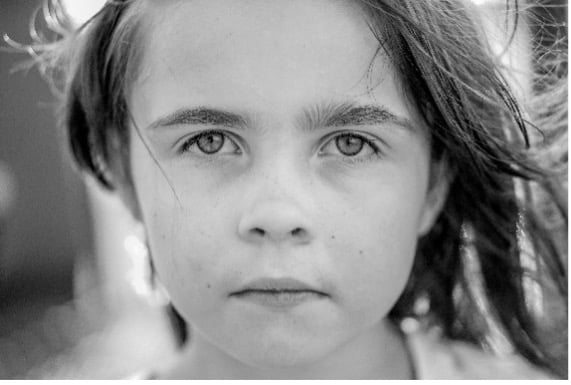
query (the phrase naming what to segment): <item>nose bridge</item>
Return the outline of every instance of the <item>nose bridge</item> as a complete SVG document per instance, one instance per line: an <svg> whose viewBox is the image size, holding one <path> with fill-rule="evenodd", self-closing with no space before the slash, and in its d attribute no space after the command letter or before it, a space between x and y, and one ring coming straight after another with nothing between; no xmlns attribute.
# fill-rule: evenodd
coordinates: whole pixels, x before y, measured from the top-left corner
<svg viewBox="0 0 571 385"><path fill-rule="evenodd" d="M269 198L278 199L289 199L302 198L297 195L302 195L303 186L308 178L308 165L303 163L301 158L284 146L277 146L276 150L266 155L258 164L254 174L259 174L259 186L261 195Z"/></svg>
<svg viewBox="0 0 571 385"><path fill-rule="evenodd" d="M309 242L314 235L314 231L310 215L312 204L312 195L309 188L311 179L309 165L305 165L300 157L288 153L282 149L278 149L259 162L251 171L245 181L248 185L244 198L246 201L245 208L240 219L238 230L240 236L247 241L264 242L291 242L300 243Z"/></svg>

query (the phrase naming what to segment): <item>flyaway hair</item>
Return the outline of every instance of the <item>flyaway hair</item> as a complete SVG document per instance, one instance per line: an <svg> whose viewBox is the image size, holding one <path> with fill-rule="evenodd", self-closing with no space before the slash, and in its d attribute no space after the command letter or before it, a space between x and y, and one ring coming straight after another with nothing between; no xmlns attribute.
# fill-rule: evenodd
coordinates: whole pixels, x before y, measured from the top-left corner
<svg viewBox="0 0 571 385"><path fill-rule="evenodd" d="M566 188L567 160L567 31L561 22L553 23L558 33L552 46L531 46L534 73L528 75L533 86L532 97L524 101L516 98L502 68L501 55L493 50L473 4L465 0L354 0L360 4L372 32L379 40L379 54L386 54L396 70L404 93L430 132L433 162L445 165L450 172L450 190L443 211L430 232L420 239L413 269L406 289L389 315L396 324L411 316L440 329L445 337L470 342L488 350L517 352L532 363L562 377L567 378L567 214ZM105 187L130 192L132 188L129 164L129 117L127 99L130 83L137 73L144 35L142 10L147 0L109 1L99 13L78 29L63 30L68 26L58 1L47 1L44 14L58 38L38 42L26 48L34 54L42 71L59 90L61 105L60 117L76 164ZM538 17L541 5L507 0L505 10L512 21L513 37L517 29L547 23ZM187 337L186 324L173 309L176 328L183 343ZM545 310L546 316L536 310L538 302ZM534 33L529 38L537 40L539 35ZM566 5L558 10L566 14Z"/></svg>

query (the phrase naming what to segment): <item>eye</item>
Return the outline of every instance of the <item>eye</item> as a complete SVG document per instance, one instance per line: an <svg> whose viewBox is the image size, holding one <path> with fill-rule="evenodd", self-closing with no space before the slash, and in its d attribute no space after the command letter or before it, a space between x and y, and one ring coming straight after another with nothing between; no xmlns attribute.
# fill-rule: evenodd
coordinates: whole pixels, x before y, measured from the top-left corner
<svg viewBox="0 0 571 385"><path fill-rule="evenodd" d="M194 135L183 143L180 149L181 153L191 152L192 153L197 153L205 155L224 154L237 154L241 153L240 147L236 143L229 135L223 132L214 130L210 130Z"/></svg>
<svg viewBox="0 0 571 385"><path fill-rule="evenodd" d="M354 156L358 154L363 148L366 142L361 138L356 136L348 135L340 135L335 138L335 143L337 148L343 155L350 156Z"/></svg>
<svg viewBox="0 0 571 385"><path fill-rule="evenodd" d="M324 145L320 151L320 155L334 155L339 154L345 157L356 157L361 154L363 157L372 156L380 154L379 146L373 140L361 135L353 133L342 133L335 136Z"/></svg>

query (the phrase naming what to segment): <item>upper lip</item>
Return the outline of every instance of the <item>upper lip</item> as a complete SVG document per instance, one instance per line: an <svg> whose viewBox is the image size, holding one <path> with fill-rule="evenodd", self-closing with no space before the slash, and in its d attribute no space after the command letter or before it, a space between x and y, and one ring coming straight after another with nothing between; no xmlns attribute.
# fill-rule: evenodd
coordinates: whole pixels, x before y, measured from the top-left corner
<svg viewBox="0 0 571 385"><path fill-rule="evenodd" d="M323 295L327 295L327 294L308 284L293 278L262 278L258 279L255 279L247 283L239 290L230 294L235 295L243 294L250 291L265 291L269 292L290 291L308 291Z"/></svg>

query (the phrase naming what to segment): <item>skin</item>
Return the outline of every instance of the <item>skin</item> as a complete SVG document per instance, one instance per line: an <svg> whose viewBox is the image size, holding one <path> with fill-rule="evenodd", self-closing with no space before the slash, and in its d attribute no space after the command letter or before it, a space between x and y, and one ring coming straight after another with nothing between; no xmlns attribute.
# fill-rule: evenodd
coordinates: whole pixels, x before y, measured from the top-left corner
<svg viewBox="0 0 571 385"><path fill-rule="evenodd" d="M442 180L431 181L430 141L398 87L394 71L383 54L375 55L378 47L359 8L353 2L320 0L265 1L257 0L156 1L144 7L148 25L140 73L128 99L135 124L131 127L131 167L138 203L159 278L176 307L191 326L193 337L183 353L162 375L168 378L405 378L411 375L405 347L399 334L385 319L405 286L413 261L418 237L429 230L443 203L446 187ZM293 277L327 294L295 306L276 308L245 301L230 295L252 280L264 277ZM314 110L322 114L347 104L374 106L390 111L392 119L364 124L353 116L332 126L307 118ZM192 120L174 123L164 120L178 110L204 108L237 114L244 122L223 124ZM205 154L192 138L214 129L226 135L223 146L214 154ZM352 148L334 139L342 133L352 133ZM361 139L366 138L379 148L375 151ZM202 143L221 138L210 134ZM355 155L347 156L347 149L359 150ZM375 75L366 76L370 67Z"/></svg>

